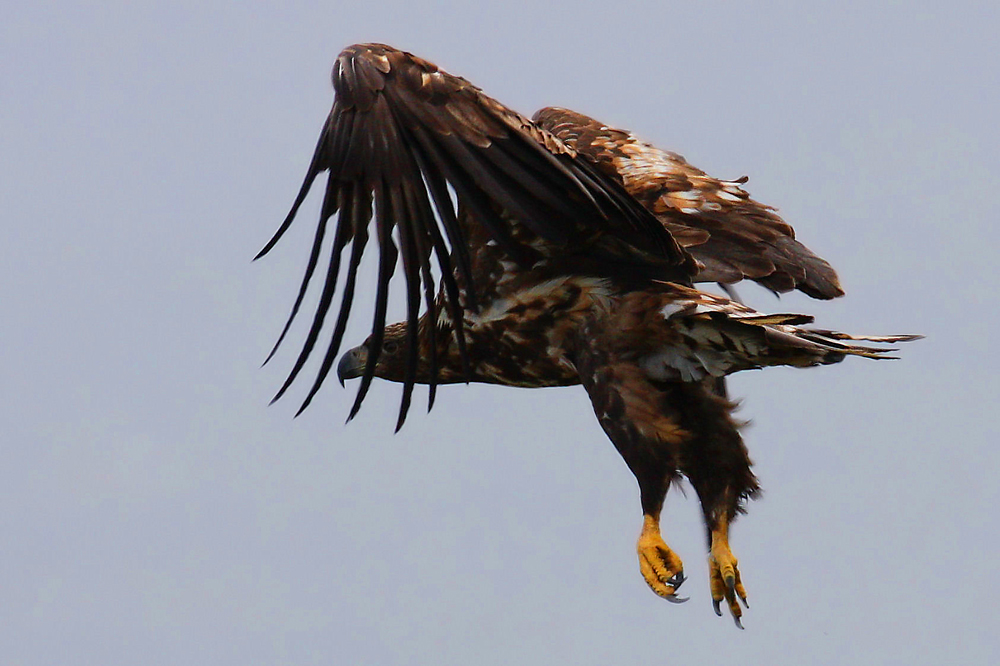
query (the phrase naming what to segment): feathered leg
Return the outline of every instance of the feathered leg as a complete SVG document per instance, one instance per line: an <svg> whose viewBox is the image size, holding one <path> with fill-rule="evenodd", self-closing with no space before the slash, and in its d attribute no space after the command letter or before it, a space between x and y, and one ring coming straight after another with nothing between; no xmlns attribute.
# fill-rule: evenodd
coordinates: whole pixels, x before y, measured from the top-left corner
<svg viewBox="0 0 1000 666"><path fill-rule="evenodd" d="M699 496L708 533L710 586L716 613L721 615L720 604L725 600L737 625L742 628L739 599L747 606L747 596L736 561L729 547L729 525L742 510L746 499L758 493L759 486L750 468L751 463L739 432L739 425L732 417L733 404L721 396L710 380L702 384L680 383L667 384L663 388L670 401L681 413L681 424L690 436L681 444L680 471L686 475Z"/></svg>
<svg viewBox="0 0 1000 666"><path fill-rule="evenodd" d="M600 423L638 481L643 515L643 525L637 544L637 551L641 574L652 591L667 600L678 602L687 600L676 596L677 589L685 580L682 561L665 543L660 533L659 519L665 496L671 481L677 474L677 449L685 435L675 420L676 414L664 408L659 391L647 379L637 366L614 358L605 351L595 347L590 347L577 355L576 363L582 382L589 394Z"/></svg>

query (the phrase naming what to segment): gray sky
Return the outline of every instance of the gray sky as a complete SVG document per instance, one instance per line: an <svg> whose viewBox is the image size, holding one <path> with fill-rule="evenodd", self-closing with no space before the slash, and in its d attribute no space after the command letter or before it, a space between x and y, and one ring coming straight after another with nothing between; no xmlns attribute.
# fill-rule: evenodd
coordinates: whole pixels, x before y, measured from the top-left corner
<svg viewBox="0 0 1000 666"><path fill-rule="evenodd" d="M66 1L9 6L0 25L0 266L3 396L0 406L0 664L216 664L891 663L992 662L998 655L995 505L998 495L996 308L1000 85L996 38L1000 15L994 3L568 3L559 11L539 2L510 2L494 8L463 3L81 3ZM734 527L733 543L751 599L743 633L712 613L700 516L693 493L669 496L663 534L686 563L688 604L674 607L649 593L639 574L633 545L641 523L636 483L597 424L582 389L522 390L459 386L442 389L433 414L413 413L402 433L391 436L399 387L379 383L356 421L342 425L354 395L331 382L302 417L291 419L306 384L270 409L266 404L291 365L303 327L270 366L258 369L292 304L319 203L311 199L294 231L265 261L250 263L290 206L332 99L328 72L340 48L359 41L383 41L425 56L528 115L543 105L565 105L634 131L722 178L749 174L751 194L778 207L806 244L837 266L849 296L831 304L742 289L756 308L815 313L823 326L860 333L924 333L898 363L856 361L810 371L768 370L734 378L750 450L766 493ZM364 338L368 315L361 311L348 340Z"/></svg>

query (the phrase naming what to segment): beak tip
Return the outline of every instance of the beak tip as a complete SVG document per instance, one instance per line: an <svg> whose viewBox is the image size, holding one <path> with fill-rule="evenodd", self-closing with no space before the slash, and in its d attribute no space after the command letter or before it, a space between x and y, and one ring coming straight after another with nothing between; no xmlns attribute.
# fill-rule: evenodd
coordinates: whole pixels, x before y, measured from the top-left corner
<svg viewBox="0 0 1000 666"><path fill-rule="evenodd" d="M337 377L341 386L345 387L345 380L361 376L359 371L363 368L363 364L355 348L345 352L338 363L337 370Z"/></svg>

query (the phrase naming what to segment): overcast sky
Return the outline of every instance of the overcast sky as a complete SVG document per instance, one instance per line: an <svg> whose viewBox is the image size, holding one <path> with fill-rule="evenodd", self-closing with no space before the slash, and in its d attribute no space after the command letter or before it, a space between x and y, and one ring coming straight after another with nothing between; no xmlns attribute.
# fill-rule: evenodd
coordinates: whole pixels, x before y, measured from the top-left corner
<svg viewBox="0 0 1000 666"><path fill-rule="evenodd" d="M996 663L998 651L997 380L998 174L1000 170L1000 11L995 3L567 3L560 9L538 2L81 3L66 0L8 5L0 25L0 365L3 371L0 434L0 664L664 664ZM342 47L360 41L384 41L428 58L527 115L544 105L564 105L634 131L720 177L749 176L753 197L777 206L804 242L838 268L849 295L832 304L742 288L757 309L814 313L822 326L860 333L924 333L895 363L852 359L828 368L747 373L731 383L753 425L744 434L766 493L735 526L732 539L751 601L743 633L712 613L703 534L695 496L671 492L664 518L664 536L686 563L688 604L675 607L652 595L640 577L634 547L641 521L636 482L598 426L583 389L523 390L457 386L442 389L432 414L415 409L402 433L391 436L400 389L378 382L357 420L343 425L354 395L331 382L302 417L292 418L307 382L270 408L266 406L293 361L304 326L266 369L258 368L288 315L306 258L319 200L310 199L293 231L264 261L249 261L279 224L297 190L332 98L328 71ZM362 308L347 339L354 345L366 336L368 314Z"/></svg>

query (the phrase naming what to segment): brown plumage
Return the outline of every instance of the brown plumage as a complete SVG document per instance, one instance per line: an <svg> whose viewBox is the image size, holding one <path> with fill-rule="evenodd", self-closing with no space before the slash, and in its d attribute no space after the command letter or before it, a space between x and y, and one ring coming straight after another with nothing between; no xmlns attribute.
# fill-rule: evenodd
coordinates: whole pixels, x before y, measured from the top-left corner
<svg viewBox="0 0 1000 666"><path fill-rule="evenodd" d="M629 193L641 202L700 264L693 281L733 283L747 277L778 293L798 289L815 298L828 299L844 294L833 268L795 239L794 230L769 207L752 200L741 186L747 179L723 182L694 167L678 154L661 150L641 140L630 132L608 127L582 114L559 108L544 108L534 115L535 121L594 162L609 176L622 179Z"/></svg>
<svg viewBox="0 0 1000 666"><path fill-rule="evenodd" d="M258 256L267 253L287 229L319 173L329 172L321 216L299 294L275 350L296 316L326 243L328 220L337 215L323 289L303 348L276 399L292 384L315 347L337 289L343 254L349 245L339 313L318 374L299 411L309 404L337 358L355 293L357 269L371 234L377 241L379 264L372 335L339 359L338 377L362 379L350 417L355 415L374 376L404 384L397 429L403 424L415 382L429 384L432 405L437 384L473 381L523 387L584 385L599 421L639 482L644 521L637 548L641 573L653 591L673 602L684 577L681 561L659 537L659 514L669 483L683 474L701 499L709 540L711 588L717 612L725 599L738 625L746 593L728 543L728 525L759 487L720 381L731 372L773 365L807 366L834 363L849 355L886 359L885 352L856 342L900 342L916 336L866 338L803 327L812 317L794 314L763 315L732 300L695 290L693 282L733 283L749 278L776 292L798 289L820 299L843 294L833 268L796 240L793 231L771 208L753 201L737 181L716 180L679 158L580 114L557 108L542 109L532 121L500 104L468 82L410 54L382 45L359 45L343 50L332 73L336 97L303 185L286 220ZM386 326L388 284L399 263L406 284L406 321Z"/></svg>

